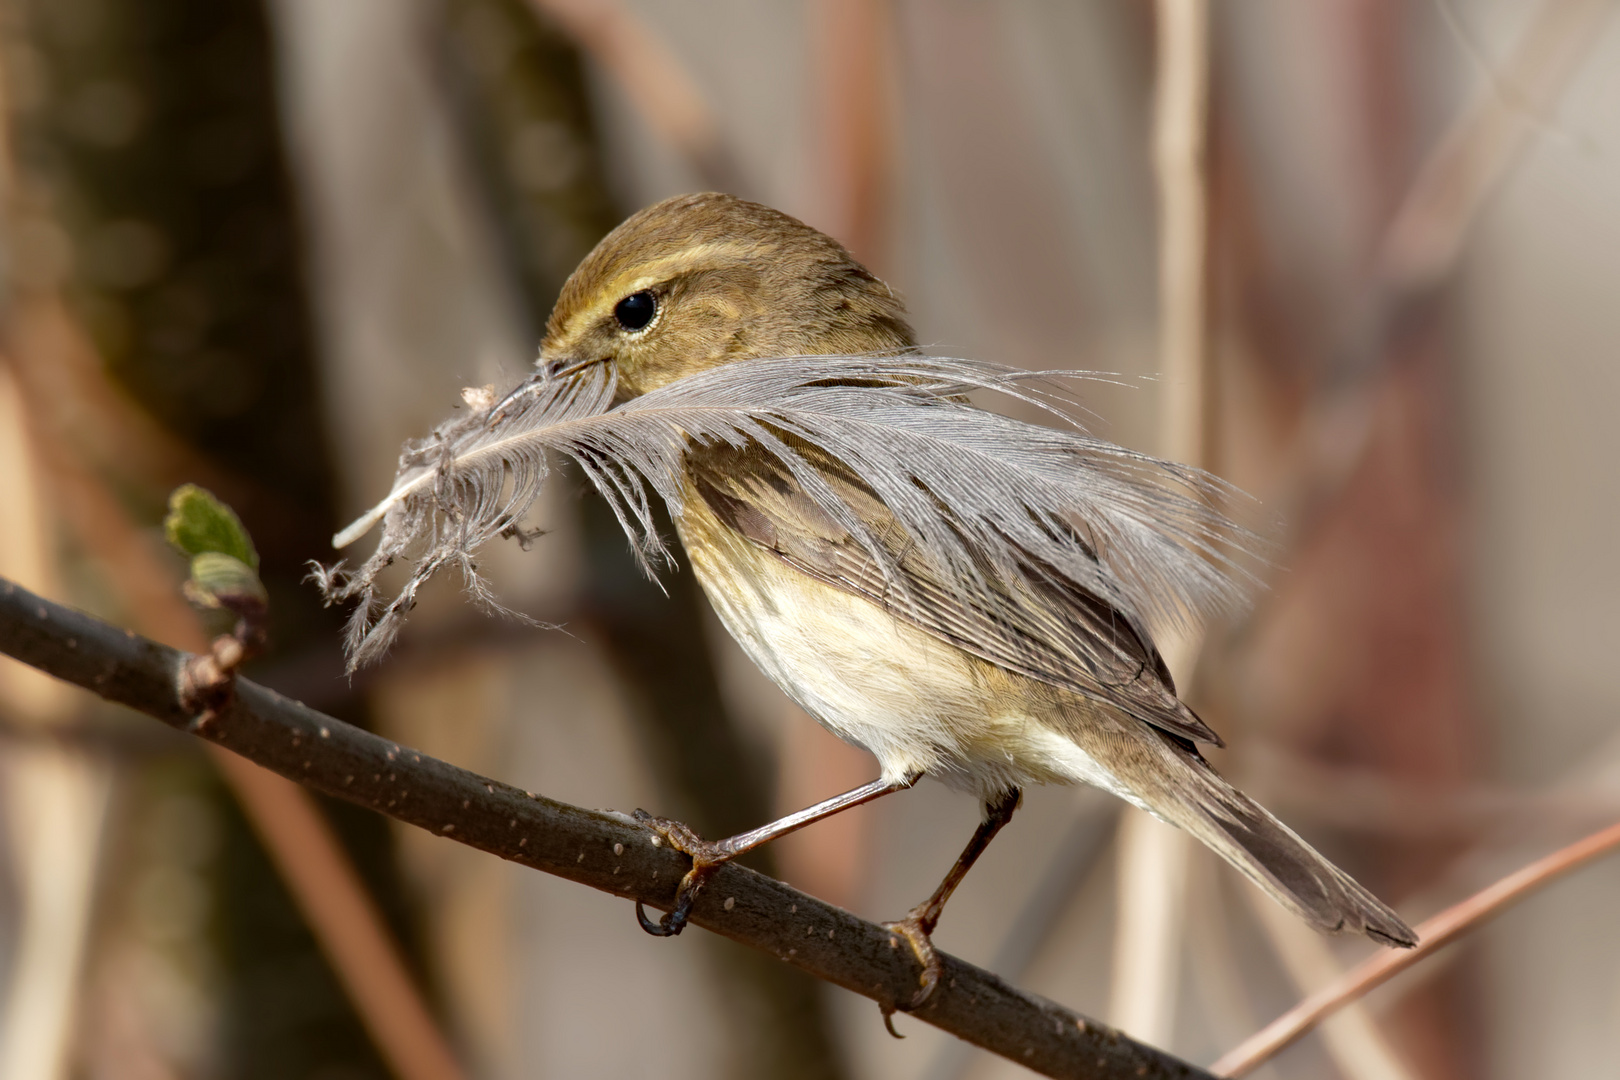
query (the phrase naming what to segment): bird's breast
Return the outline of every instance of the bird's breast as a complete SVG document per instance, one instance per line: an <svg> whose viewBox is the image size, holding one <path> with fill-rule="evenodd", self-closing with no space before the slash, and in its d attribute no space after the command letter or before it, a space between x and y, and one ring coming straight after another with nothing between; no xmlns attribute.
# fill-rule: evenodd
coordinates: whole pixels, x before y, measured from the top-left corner
<svg viewBox="0 0 1620 1080"><path fill-rule="evenodd" d="M887 779L923 772L959 786L987 793L1032 783L1085 781L1125 795L1109 772L1041 715L1055 706L1052 689L981 660L887 612L878 604L803 573L719 520L698 492L690 488L674 522L698 580L726 629L767 677L830 731L876 755Z"/></svg>

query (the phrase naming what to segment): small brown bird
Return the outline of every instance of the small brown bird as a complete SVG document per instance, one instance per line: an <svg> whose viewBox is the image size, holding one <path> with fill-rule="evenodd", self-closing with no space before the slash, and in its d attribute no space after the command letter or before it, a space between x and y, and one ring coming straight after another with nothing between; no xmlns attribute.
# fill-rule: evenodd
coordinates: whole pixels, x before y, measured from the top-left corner
<svg viewBox="0 0 1620 1080"><path fill-rule="evenodd" d="M1195 747L1219 738L1176 698L1169 672L1151 642L1102 598L1053 582L1039 599L1052 626L1005 626L955 606L924 560L907 558L905 531L883 503L838 461L810 453L823 478L896 558L928 605L885 604L886 580L869 551L775 460L746 446L694 446L686 462L689 489L675 525L696 574L726 628L765 673L830 731L878 756L880 780L741 836L708 843L676 823L660 822L674 844L695 859L683 905L707 869L768 840L931 775L972 790L985 800L986 819L938 891L898 924L924 961L924 999L939 971L928 939L951 892L1016 806L1022 785L1091 782L1193 833L1289 907L1322 929L1360 931L1382 942L1410 946L1415 936L1400 918L1213 771ZM638 396L701 371L746 358L907 352L918 344L899 297L831 238L764 206L713 193L668 200L634 215L603 240L568 280L548 323L541 360L558 372L600 362L615 367L620 397ZM1085 634L1108 640L1118 677L1111 678L1071 642ZM678 933L688 908L679 905L656 931Z"/></svg>
<svg viewBox="0 0 1620 1080"><path fill-rule="evenodd" d="M1169 493L1175 482L1207 494L1212 480L1089 438L1011 420L970 406L962 394L987 379L965 362L921 358L901 300L834 240L779 212L725 194L674 198L637 213L608 235L568 279L547 325L538 377L482 412L443 429L405 465L391 498L338 538L343 543L386 516L383 547L339 594L366 597L351 647L363 651L408 608L409 592L374 623L370 575L430 528L437 546L421 577L512 525L527 503L499 493L537 488L545 457L518 452L526 437L572 454L632 528L649 528L632 474L647 477L667 503L693 570L726 628L765 674L830 731L877 756L880 779L737 837L709 842L677 822L645 818L693 861L671 913L642 925L660 936L680 933L706 876L719 864L781 835L932 776L982 799L986 817L937 891L895 924L923 963L915 1007L932 993L941 968L929 938L951 893L1016 807L1026 784L1092 783L1195 835L1286 907L1322 930L1360 932L1389 945L1413 946L1415 935L1396 914L1214 771L1197 748L1221 740L1181 702L1148 630L1150 615L1195 607L1201 582L1222 580L1209 561L1221 518L1206 502ZM744 421L721 420L727 395L770 397ZM475 477L493 463L516 474L516 483Z"/></svg>

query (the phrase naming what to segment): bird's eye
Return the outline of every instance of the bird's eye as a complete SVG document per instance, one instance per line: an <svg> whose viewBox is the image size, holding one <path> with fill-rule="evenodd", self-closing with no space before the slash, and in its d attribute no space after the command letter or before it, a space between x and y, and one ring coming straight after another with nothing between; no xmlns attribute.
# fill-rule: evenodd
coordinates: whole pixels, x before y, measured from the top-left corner
<svg viewBox="0 0 1620 1080"><path fill-rule="evenodd" d="M643 329L650 323L657 311L657 300L651 292L641 291L630 295L619 301L614 310L615 319L625 331L637 331Z"/></svg>

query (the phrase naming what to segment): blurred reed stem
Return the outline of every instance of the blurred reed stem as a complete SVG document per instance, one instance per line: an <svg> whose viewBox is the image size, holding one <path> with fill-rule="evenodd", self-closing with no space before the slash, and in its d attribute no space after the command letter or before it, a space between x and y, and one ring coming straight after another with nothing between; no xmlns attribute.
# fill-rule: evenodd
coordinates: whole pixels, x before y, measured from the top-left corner
<svg viewBox="0 0 1620 1080"><path fill-rule="evenodd" d="M1205 363L1207 207L1205 165L1209 70L1209 13L1206 0L1159 0L1155 7L1156 77L1152 144L1159 199L1159 357L1164 385L1161 400L1161 452L1171 459L1200 467L1205 464L1205 418L1209 409ZM1151 1041L1162 1042L1171 1036L1180 989L1187 872L1192 842L1188 835L1129 808L1120 818L1117 920L1109 1016L1123 1028ZM1188 693L1202 635L1192 632L1157 642L1184 695Z"/></svg>

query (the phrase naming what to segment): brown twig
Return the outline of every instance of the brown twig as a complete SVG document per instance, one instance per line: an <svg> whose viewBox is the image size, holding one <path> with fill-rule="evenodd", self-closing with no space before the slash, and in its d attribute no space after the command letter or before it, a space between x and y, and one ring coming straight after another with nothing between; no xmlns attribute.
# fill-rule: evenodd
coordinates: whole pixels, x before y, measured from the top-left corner
<svg viewBox="0 0 1620 1080"><path fill-rule="evenodd" d="M307 708L248 680L238 679L235 694L203 737L289 779L520 864L654 906L668 908L690 861L626 815L570 806L452 766ZM991 973L944 955L944 977L935 996L913 1016L1049 1077L1108 1079L1209 1078L1211 1074L1040 997L1015 989ZM733 863L721 868L698 898L691 922L791 963L813 975L885 1004L912 995L918 974L913 959L890 931ZM0 579L0 652L180 729L189 729L191 718L179 701L177 678L186 654L52 602Z"/></svg>
<svg viewBox="0 0 1620 1080"><path fill-rule="evenodd" d="M1210 1069L1217 1077L1243 1077L1338 1010L1454 941L1538 889L1591 861L1620 847L1620 823L1616 823L1527 866L1420 924L1416 929L1421 943L1413 950L1383 950L1312 995L1217 1061Z"/></svg>
<svg viewBox="0 0 1620 1080"><path fill-rule="evenodd" d="M1271 948L1297 993L1308 994L1311 988L1338 978L1343 970L1326 938L1275 903L1261 891L1244 883L1241 892ZM1412 1071L1396 1051L1364 1003L1356 1000L1322 1023L1321 1040L1330 1060L1345 1080L1415 1080Z"/></svg>
<svg viewBox="0 0 1620 1080"><path fill-rule="evenodd" d="M236 674L242 665L261 654L267 642L268 607L261 589L258 594L228 597L222 604L238 615L233 633L216 636L205 651L190 658L181 673L179 686L182 702L196 714L195 726L202 727L210 723L233 693ZM194 582L188 581L181 587L189 599L197 594L191 587Z"/></svg>

